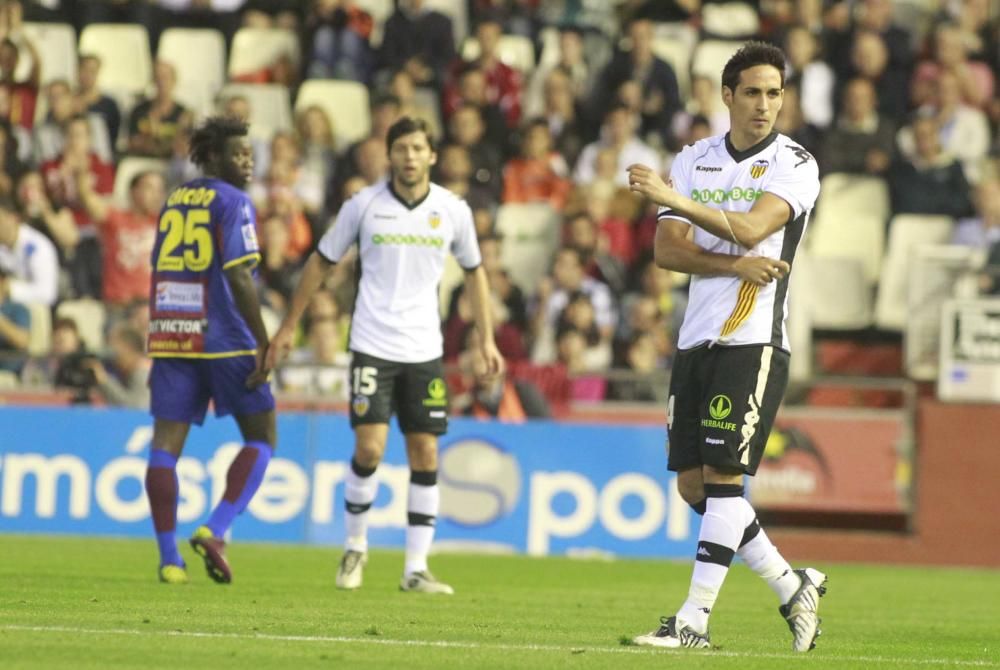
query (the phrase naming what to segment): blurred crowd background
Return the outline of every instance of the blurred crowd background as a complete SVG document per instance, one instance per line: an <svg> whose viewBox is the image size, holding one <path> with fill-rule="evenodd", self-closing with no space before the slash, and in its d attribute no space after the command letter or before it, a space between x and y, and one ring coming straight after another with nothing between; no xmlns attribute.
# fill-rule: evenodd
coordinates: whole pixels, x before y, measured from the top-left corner
<svg viewBox="0 0 1000 670"><path fill-rule="evenodd" d="M495 414L505 411L501 398L514 393L527 416L544 416L566 401L661 401L686 300L686 278L657 268L651 260L656 211L627 193L625 166L640 161L667 173L682 146L729 128L719 89L722 65L747 38L766 39L789 55L784 105L776 127L815 155L825 183L807 247L824 271L800 290L821 310L812 328L901 331L906 303L879 282L893 253L894 227L982 251L1000 265L1000 183L997 172L1000 48L997 3L990 0L904 0L712 2L693 0L0 0L0 387L68 388L78 399L141 407L147 402L145 340L151 250L160 208L169 189L197 175L186 154L190 130L203 117L224 111L250 120L256 176L251 188L262 244L261 293L271 327L279 321L302 264L347 197L387 176L386 129L403 114L426 118L435 130L438 154L434 180L464 197L471 205L493 291L498 343L510 366L509 378L488 389L475 387L465 354L471 318L457 266L450 266L441 291L442 323L457 412ZM353 296L352 263L343 263L308 312L297 351L275 380L287 394L344 400L346 345ZM854 278L873 303L855 322L836 316ZM977 290L992 292L992 281L983 278Z"/></svg>

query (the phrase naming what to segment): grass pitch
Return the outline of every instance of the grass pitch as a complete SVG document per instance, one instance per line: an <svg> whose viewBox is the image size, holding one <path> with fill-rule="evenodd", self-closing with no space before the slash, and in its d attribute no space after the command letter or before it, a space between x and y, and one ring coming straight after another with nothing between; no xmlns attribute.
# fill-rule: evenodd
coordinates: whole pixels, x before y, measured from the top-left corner
<svg viewBox="0 0 1000 670"><path fill-rule="evenodd" d="M0 668L201 668L541 668L730 668L742 670L786 668L1000 668L1000 571L920 569L817 564L830 575L829 592L822 602L823 634L816 650L804 656L790 653L791 637L769 588L741 564L733 567L712 618L713 650L676 652L632 647L622 641L654 627L660 614L672 614L685 596L691 567L684 563L622 560L611 562L445 554L431 558L433 571L456 588L455 597L408 594L397 591L403 556L399 552L373 551L360 592L335 591L333 579L339 549L234 544L229 553L235 576L233 585L219 586L207 579L200 561L184 546L192 583L173 587L157 583L154 541L0 535Z"/></svg>

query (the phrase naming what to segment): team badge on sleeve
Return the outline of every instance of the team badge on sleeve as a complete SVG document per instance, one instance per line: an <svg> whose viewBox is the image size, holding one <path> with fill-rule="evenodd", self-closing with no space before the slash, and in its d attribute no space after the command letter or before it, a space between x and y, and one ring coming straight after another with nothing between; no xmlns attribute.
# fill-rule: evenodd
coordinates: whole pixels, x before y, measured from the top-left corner
<svg viewBox="0 0 1000 670"><path fill-rule="evenodd" d="M764 175L770 163L766 160L756 160L752 165L750 169L750 173L752 178L757 179Z"/></svg>
<svg viewBox="0 0 1000 670"><path fill-rule="evenodd" d="M241 231L244 243L245 250L249 252L259 251L259 244L254 224L252 223L241 225Z"/></svg>

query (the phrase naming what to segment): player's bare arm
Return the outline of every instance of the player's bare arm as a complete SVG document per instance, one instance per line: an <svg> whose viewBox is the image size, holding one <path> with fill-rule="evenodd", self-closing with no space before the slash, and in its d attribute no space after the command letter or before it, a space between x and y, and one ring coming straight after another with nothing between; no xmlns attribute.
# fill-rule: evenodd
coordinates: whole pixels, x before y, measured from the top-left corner
<svg viewBox="0 0 1000 670"><path fill-rule="evenodd" d="M740 256L710 252L699 246L688 237L690 225L675 219L665 219L659 223L654 240L654 260L659 267L688 274L708 276L735 276L757 285L762 286L776 279L780 279L789 273L790 267L785 261L763 257L751 256Z"/></svg>
<svg viewBox="0 0 1000 670"><path fill-rule="evenodd" d="M787 202L773 194L765 192L749 212L745 213L719 210L708 207L682 195L665 182L653 169L641 164L635 164L628 167L630 190L647 198L659 205L667 208L721 239L733 240L747 249L751 249L785 225L790 219L791 211Z"/></svg>
<svg viewBox="0 0 1000 670"><path fill-rule="evenodd" d="M254 388L267 381L270 369L265 363L268 346L268 336L261 315L259 301L250 263L246 262L232 266L224 271L236 305L257 343L256 364L254 372L246 379L247 388Z"/></svg>
<svg viewBox="0 0 1000 670"><path fill-rule="evenodd" d="M490 297L487 274L481 265L474 269L465 271L465 284L466 290L471 299L476 327L478 332L479 353L482 358L483 369L481 377L493 377L500 374L504 367L504 360L496 345L494 335L494 329L490 307Z"/></svg>
<svg viewBox="0 0 1000 670"><path fill-rule="evenodd" d="M308 259L299 282L294 291L286 314L268 349L265 361L265 365L268 370L273 369L286 357L291 348L296 327L315 293L322 285L335 264L326 259L320 254L314 251Z"/></svg>

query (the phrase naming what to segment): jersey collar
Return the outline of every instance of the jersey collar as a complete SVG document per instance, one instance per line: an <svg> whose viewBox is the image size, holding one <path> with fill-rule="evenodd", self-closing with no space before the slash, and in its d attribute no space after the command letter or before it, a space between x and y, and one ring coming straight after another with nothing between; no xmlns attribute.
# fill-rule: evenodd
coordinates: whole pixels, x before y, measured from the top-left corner
<svg viewBox="0 0 1000 670"><path fill-rule="evenodd" d="M431 190L429 187L426 194L421 198L413 203L412 205L409 203L395 191L391 177L388 181L388 187L390 192L396 200L402 204L403 206L412 211L421 205L430 195Z"/></svg>
<svg viewBox="0 0 1000 670"><path fill-rule="evenodd" d="M775 141L778 135L778 131L772 131L769 135L756 144L742 151L737 150L732 144L730 140L730 134L728 131L725 136L725 145L728 152L734 161L738 163L758 153Z"/></svg>

